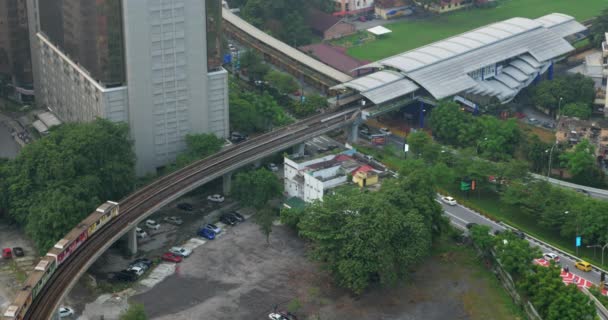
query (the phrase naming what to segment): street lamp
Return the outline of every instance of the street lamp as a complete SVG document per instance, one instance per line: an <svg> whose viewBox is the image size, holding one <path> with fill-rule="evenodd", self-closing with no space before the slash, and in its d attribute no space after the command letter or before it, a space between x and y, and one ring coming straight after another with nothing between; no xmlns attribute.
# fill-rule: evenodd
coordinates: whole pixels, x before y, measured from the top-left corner
<svg viewBox="0 0 608 320"><path fill-rule="evenodd" d="M601 246L602 252L602 258L601 263L603 267L604 263L604 249L608 247L608 243L607 243L603 246L599 244L592 245L588 245L587 248L589 248L593 247L594 249L594 258L595 256L595 248L600 248Z"/></svg>
<svg viewBox="0 0 608 320"><path fill-rule="evenodd" d="M548 167L547 176L547 180L549 179L551 171L552 163L552 155L554 148L558 145L558 141L556 139L555 145L554 143L550 149L549 154ZM547 152L547 150L544 151Z"/></svg>
<svg viewBox="0 0 608 320"><path fill-rule="evenodd" d="M563 101L563 97L560 97L558 103L558 123L561 118L561 102Z"/></svg>
<svg viewBox="0 0 608 320"><path fill-rule="evenodd" d="M576 227L576 232L575 237L578 237L579 235L579 230L578 213L575 217ZM578 247L579 246L575 245L576 249L576 254L578 257ZM565 215L569 215L569 211L565 211L564 213Z"/></svg>

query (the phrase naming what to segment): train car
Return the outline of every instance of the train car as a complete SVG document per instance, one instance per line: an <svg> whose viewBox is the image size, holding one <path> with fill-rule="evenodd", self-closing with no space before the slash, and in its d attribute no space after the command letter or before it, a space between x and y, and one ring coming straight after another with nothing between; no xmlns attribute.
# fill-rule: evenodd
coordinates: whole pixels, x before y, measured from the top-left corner
<svg viewBox="0 0 608 320"><path fill-rule="evenodd" d="M78 224L75 228L74 228L62 239L57 242L54 246L47 254L47 255L55 258L58 266L62 263L83 243L87 240L88 236L88 228L89 224L86 223L88 219Z"/></svg>
<svg viewBox="0 0 608 320"><path fill-rule="evenodd" d="M106 201L106 202L97 208L95 213L91 214L98 217L96 218L89 217L92 221L88 228L88 235L89 237L103 226L112 219L119 215L119 207L118 203L110 201Z"/></svg>
<svg viewBox="0 0 608 320"><path fill-rule="evenodd" d="M6 310L3 315L3 320L19 320L23 319L29 308L32 302L37 296L55 271L57 267L56 259L48 256L41 259L26 281L24 285L18 293L15 300Z"/></svg>

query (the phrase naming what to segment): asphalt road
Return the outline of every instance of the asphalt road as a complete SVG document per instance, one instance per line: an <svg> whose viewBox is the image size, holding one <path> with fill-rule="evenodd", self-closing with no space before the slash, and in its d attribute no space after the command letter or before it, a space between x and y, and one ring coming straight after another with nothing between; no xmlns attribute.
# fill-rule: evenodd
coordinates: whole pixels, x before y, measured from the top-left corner
<svg viewBox="0 0 608 320"><path fill-rule="evenodd" d="M15 158L18 153L19 149L18 145L13 138L8 127L4 123L0 121L0 158L8 158L10 159Z"/></svg>
<svg viewBox="0 0 608 320"><path fill-rule="evenodd" d="M460 205L451 206L444 203L440 202L444 209L445 213L450 219L454 223L463 228L466 229L466 224L472 222L481 225L486 225L492 227L492 232L496 230L504 231L507 228L476 213L469 209ZM585 272L574 267L575 262L567 257L561 255L561 254L539 244L527 237L526 238L532 246L539 247L544 254L550 252L560 255L560 264L564 267L568 267L570 272L574 274L582 277L598 285L600 281L600 273L595 271Z"/></svg>

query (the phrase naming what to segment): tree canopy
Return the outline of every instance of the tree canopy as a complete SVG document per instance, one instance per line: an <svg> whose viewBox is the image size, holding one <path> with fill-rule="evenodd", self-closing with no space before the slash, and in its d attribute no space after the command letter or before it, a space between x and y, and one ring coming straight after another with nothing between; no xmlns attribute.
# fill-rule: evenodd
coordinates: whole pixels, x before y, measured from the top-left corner
<svg viewBox="0 0 608 320"><path fill-rule="evenodd" d="M325 196L323 202L317 201L304 209L297 224L300 234L313 242L312 257L325 263L340 285L360 294L373 282L377 280L386 285L393 284L406 277L409 269L429 254L432 241L447 225L440 206L434 201L435 195L431 179L426 169L420 167L420 163L413 163L418 169L402 172L401 178L391 181L386 181L378 193L368 193L351 189L342 190L333 195Z"/></svg>
<svg viewBox="0 0 608 320"><path fill-rule="evenodd" d="M280 94L290 94L297 90L299 86L296 80L289 74L273 70L266 74L264 79L277 89Z"/></svg>
<svg viewBox="0 0 608 320"><path fill-rule="evenodd" d="M185 152L183 152L177 156L176 163L176 167L183 167L197 160L202 159L219 151L220 151L224 143L223 139L219 138L213 134L188 134L185 138L187 147Z"/></svg>
<svg viewBox="0 0 608 320"><path fill-rule="evenodd" d="M492 116L475 116L468 112L462 111L459 105L453 102L443 101L432 111L430 122L433 133L439 141L458 147L468 147L475 148L476 153L486 158L493 160L507 160L511 158L520 139L521 133L514 119L506 120L500 120Z"/></svg>
<svg viewBox="0 0 608 320"><path fill-rule="evenodd" d="M234 82L230 82L229 101L230 107L229 112L230 126L233 130L245 133L262 132L269 130L273 127L285 125L293 121L278 104L276 100L268 93L259 94L254 92L243 90Z"/></svg>
<svg viewBox="0 0 608 320"><path fill-rule="evenodd" d="M28 234L34 241L41 252L45 252L68 231L103 202L107 200L119 200L133 189L135 181L135 157L126 124L113 124L107 120L99 119L90 123L78 123L64 124L53 129L49 135L24 147L17 158L5 164L3 172L6 178L3 192L5 196L3 205L7 207L9 216L23 226Z"/></svg>
<svg viewBox="0 0 608 320"><path fill-rule="evenodd" d="M312 38L312 34L310 29L306 24L304 19L311 5L309 1L287 0L275 0L271 1L261 0L246 0L241 10L243 18L257 27L278 38L286 43L295 47L303 45L309 44Z"/></svg>
<svg viewBox="0 0 608 320"><path fill-rule="evenodd" d="M237 199L245 206L253 207L257 209L261 209L266 205L268 201L280 195L282 191L282 186L280 182L274 174L268 170L264 169L257 169L259 170L241 172L237 174L233 187L233 196Z"/></svg>
<svg viewBox="0 0 608 320"><path fill-rule="evenodd" d="M564 106L562 110L562 115L566 116L577 117L581 119L588 119L591 117L592 113L592 109L590 105L580 102L576 102L572 103L569 103Z"/></svg>
<svg viewBox="0 0 608 320"><path fill-rule="evenodd" d="M592 79L583 75L578 74L569 74L558 77L550 81L543 81L538 85L530 88L533 102L538 106L548 109L553 113L557 113L560 103L560 98L562 98L561 105L562 109L567 104L577 102L587 105L591 105L595 97L594 83Z"/></svg>

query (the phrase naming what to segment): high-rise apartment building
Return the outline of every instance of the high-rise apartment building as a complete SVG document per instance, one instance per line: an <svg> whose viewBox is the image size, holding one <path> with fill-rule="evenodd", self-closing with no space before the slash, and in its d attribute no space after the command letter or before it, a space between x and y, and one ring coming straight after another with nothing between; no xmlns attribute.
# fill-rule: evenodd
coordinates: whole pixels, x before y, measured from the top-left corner
<svg viewBox="0 0 608 320"><path fill-rule="evenodd" d="M0 74L4 76L3 82L6 87L2 89L9 91L7 93L18 99L27 101L33 97L32 84L32 75L30 55L30 48L28 38L28 28L26 2L25 0L0 0Z"/></svg>
<svg viewBox="0 0 608 320"><path fill-rule="evenodd" d="M185 134L209 132L225 138L228 132L228 94L227 73L221 66L221 0L28 0L33 4L30 13L34 18L29 24L32 29L35 83L39 101L65 121L91 121L97 116L127 122L130 127L137 157L137 172L141 174L149 172L172 161L185 146L184 141Z"/></svg>

